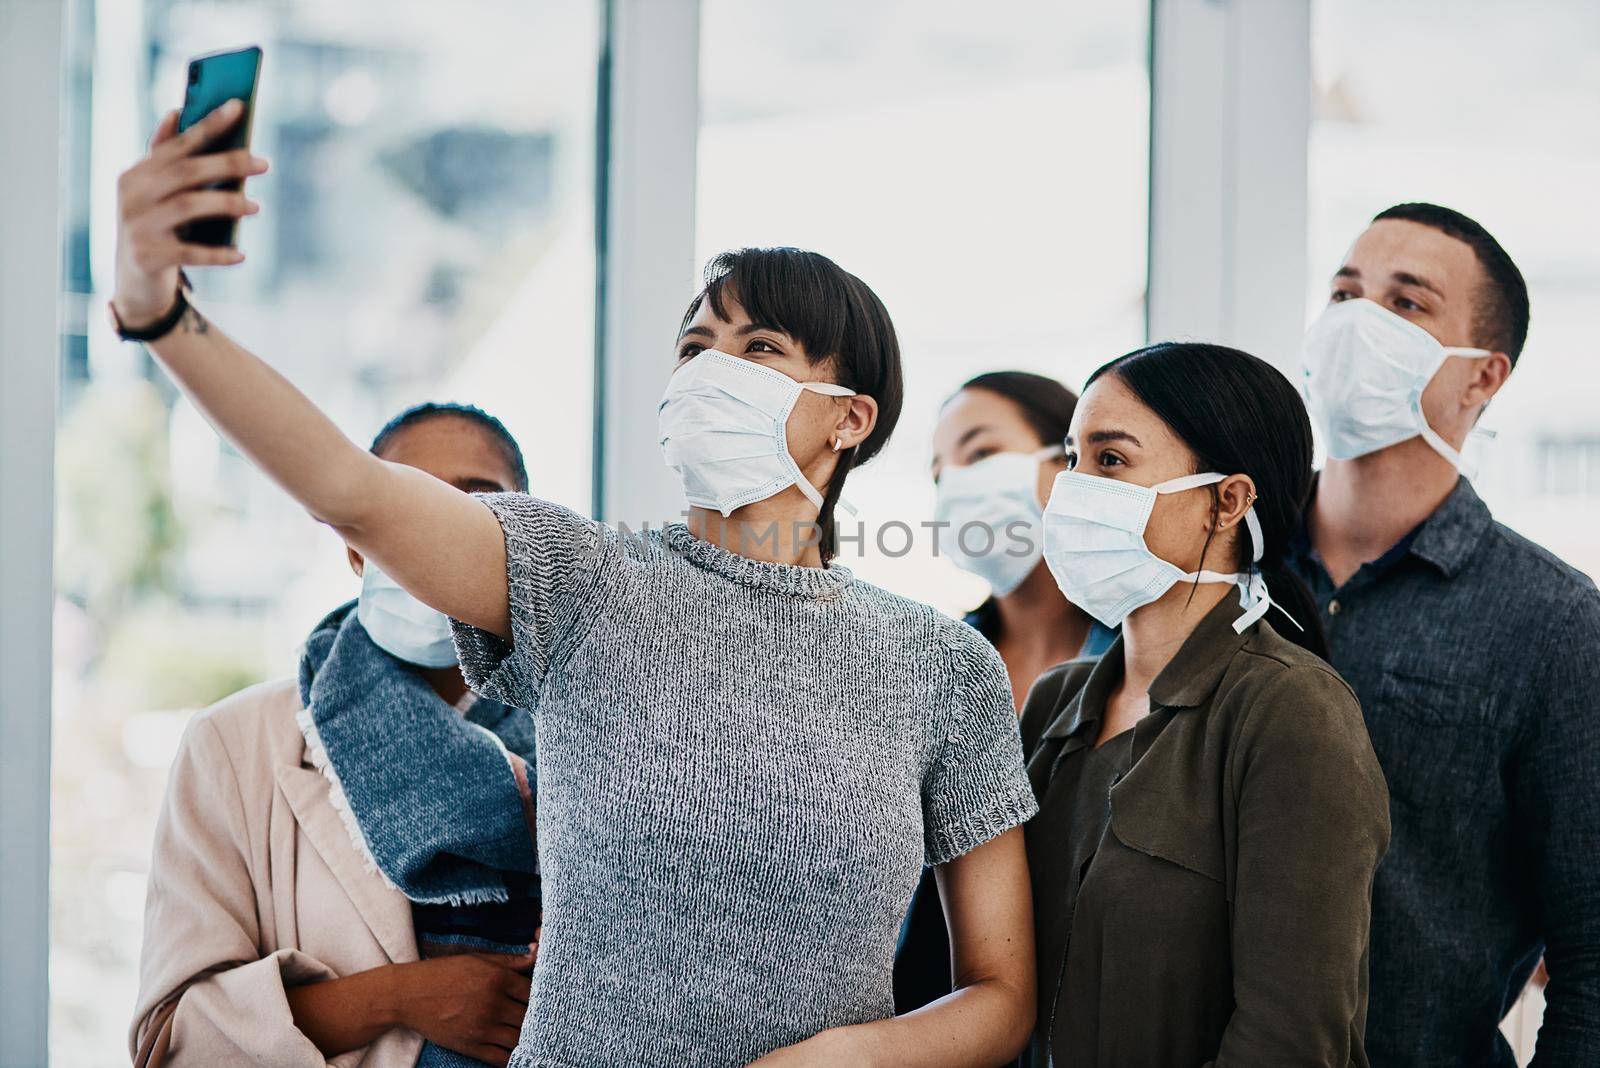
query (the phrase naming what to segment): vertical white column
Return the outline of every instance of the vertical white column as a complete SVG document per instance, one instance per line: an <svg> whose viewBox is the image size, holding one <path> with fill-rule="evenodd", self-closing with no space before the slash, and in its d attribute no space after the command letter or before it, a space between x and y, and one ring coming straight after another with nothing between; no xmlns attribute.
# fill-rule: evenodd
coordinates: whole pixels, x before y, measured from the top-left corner
<svg viewBox="0 0 1600 1068"><path fill-rule="evenodd" d="M59 346L57 317L61 243L58 199L63 0L0 0L0 141L6 161L0 176L0 469L0 680L0 878L0 1065L35 1068L47 1063L49 863L53 471L56 382Z"/></svg>
<svg viewBox="0 0 1600 1068"><path fill-rule="evenodd" d="M1233 344L1291 370L1304 324L1307 214L1307 141L1310 119L1310 0L1156 0L1153 7L1150 285L1148 313L1150 339L1192 338Z"/></svg>
<svg viewBox="0 0 1600 1068"><path fill-rule="evenodd" d="M656 439L655 410L671 368L670 353L675 331L696 282L694 255L697 138L699 121L699 0L610 0L607 57L602 86L602 137L605 148L598 265L602 306L597 357L596 404L596 505L600 518L633 526L676 518L684 506L680 491L662 463Z"/></svg>

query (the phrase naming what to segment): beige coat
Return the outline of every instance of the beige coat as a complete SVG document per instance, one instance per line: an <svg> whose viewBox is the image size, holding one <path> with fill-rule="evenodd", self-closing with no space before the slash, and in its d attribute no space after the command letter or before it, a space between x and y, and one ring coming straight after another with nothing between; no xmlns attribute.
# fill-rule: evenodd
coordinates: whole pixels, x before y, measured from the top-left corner
<svg viewBox="0 0 1600 1068"><path fill-rule="evenodd" d="M295 715L301 710L296 684L287 680L251 687L194 716L178 749L156 833L147 900L138 1000L129 1043L137 1068L258 1064L295 1068L330 1064L293 1024L285 987L418 959L409 902L368 868L330 799L328 781L311 764ZM340 1068L412 1068L423 1041L414 1031L392 1030L365 1049L332 1060Z"/></svg>

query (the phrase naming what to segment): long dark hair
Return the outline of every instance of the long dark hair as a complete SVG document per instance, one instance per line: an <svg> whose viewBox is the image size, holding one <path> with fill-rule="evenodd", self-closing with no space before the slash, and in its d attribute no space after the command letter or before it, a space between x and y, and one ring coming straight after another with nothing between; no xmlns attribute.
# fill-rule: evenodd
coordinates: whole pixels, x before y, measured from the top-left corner
<svg viewBox="0 0 1600 1068"><path fill-rule="evenodd" d="M786 333L801 344L812 364L832 361L838 383L876 400L879 412L872 432L858 445L839 453L837 467L826 488L818 521L820 532L819 552L825 564L836 556L838 543L834 514L848 471L873 459L889 439L903 407L903 382L900 351L893 323L883 303L865 283L819 253L789 247L736 249L718 254L706 264L703 290L691 301L679 331L685 329L706 301L719 318L728 319L726 300L737 300L753 322Z"/></svg>
<svg viewBox="0 0 1600 1068"><path fill-rule="evenodd" d="M1100 367L1087 381L1113 374L1176 433L1196 455L1196 473L1210 471L1248 475L1256 485L1255 511L1262 529L1264 545L1260 567L1274 602L1287 611L1302 630L1287 622L1276 628L1285 636L1326 660L1328 652L1312 595L1301 581L1285 569L1287 545L1299 527L1312 485L1312 432L1303 401L1288 379L1268 362L1234 348L1197 342L1164 342L1129 353ZM1251 544L1241 525L1237 570L1250 567ZM1214 510L1220 502L1212 486Z"/></svg>
<svg viewBox="0 0 1600 1068"><path fill-rule="evenodd" d="M1078 399L1077 394L1054 378L1023 371L996 371L978 375L966 381L957 392L984 390L1011 401L1045 446L1060 445L1068 433Z"/></svg>

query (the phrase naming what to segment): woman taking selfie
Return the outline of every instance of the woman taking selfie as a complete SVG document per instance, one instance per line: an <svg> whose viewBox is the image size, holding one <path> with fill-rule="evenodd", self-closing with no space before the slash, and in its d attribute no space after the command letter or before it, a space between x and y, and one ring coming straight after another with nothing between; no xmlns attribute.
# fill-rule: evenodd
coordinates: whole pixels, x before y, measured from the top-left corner
<svg viewBox="0 0 1600 1068"><path fill-rule="evenodd" d="M1001 371L982 374L966 382L941 408L933 439L932 473L937 490L938 551L989 584L991 594L964 618L1001 653L1018 706L1038 676L1048 669L1080 655L1100 655L1116 634L1064 599L1043 560L1042 509L1057 474L1064 470L1063 445L1078 397L1053 378L1021 371ZM942 907L931 874L918 886L895 959L896 1010L908 1012L951 992L950 946Z"/></svg>
<svg viewBox="0 0 1600 1068"><path fill-rule="evenodd" d="M1326 663L1309 593L1280 569L1285 548L1311 484L1311 433L1303 405L1290 383L1267 363L1232 348L1188 343L1155 345L1110 362L1092 376L1075 414L1065 462L1044 513L1046 559L1067 597L1121 634L1101 659L1067 663L1042 676L1025 703L1023 730L1041 813L1026 828L1036 905L1039 1013L1028 1061L1035 1066L1266 1065L1364 1066L1370 889L1389 837L1387 792L1355 697Z"/></svg>
<svg viewBox="0 0 1600 1068"><path fill-rule="evenodd" d="M421 602L453 618L465 676L482 695L538 711L538 833L545 917L530 1003L512 1065L1000 1064L1022 1049L1033 1018L1031 915L1021 831L1015 829L1035 811L1003 664L970 627L863 583L831 563L831 514L848 470L882 448L900 412L901 371L893 324L872 291L821 255L793 250L743 250L714 260L671 351L672 375L659 411L661 445L692 503L688 523L629 537L526 494L472 495L355 447L301 393L183 302L180 265L239 262L238 253L181 244L173 227L195 217L252 213L244 196L198 187L265 168L244 156L194 154L238 115L230 106L176 137L169 115L146 158L122 176L115 313L125 333L144 338L174 379L239 450ZM924 863L937 866L950 907L960 989L924 1012L891 1020L894 935Z"/></svg>

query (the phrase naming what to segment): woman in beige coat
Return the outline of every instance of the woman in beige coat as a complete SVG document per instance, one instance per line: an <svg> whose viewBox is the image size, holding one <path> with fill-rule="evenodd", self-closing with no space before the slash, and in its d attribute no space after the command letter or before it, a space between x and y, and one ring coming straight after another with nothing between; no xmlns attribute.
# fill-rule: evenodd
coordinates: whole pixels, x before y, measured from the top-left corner
<svg viewBox="0 0 1600 1068"><path fill-rule="evenodd" d="M444 950L425 939L419 959L419 911L378 869L313 725L298 684L286 679L249 688L196 715L185 733L173 766L155 840L148 894L138 1002L129 1040L135 1067L244 1064L412 1068L426 1046L504 1065L525 1010L532 957ZM478 411L425 405L398 419L380 435L374 451L468 490L526 489L526 477L514 443L500 425ZM415 667L448 713L449 704L464 711L473 700L453 663L447 667ZM366 615L374 642L402 661L404 637L388 643ZM519 788L531 811L528 783L516 757L508 758Z"/></svg>

